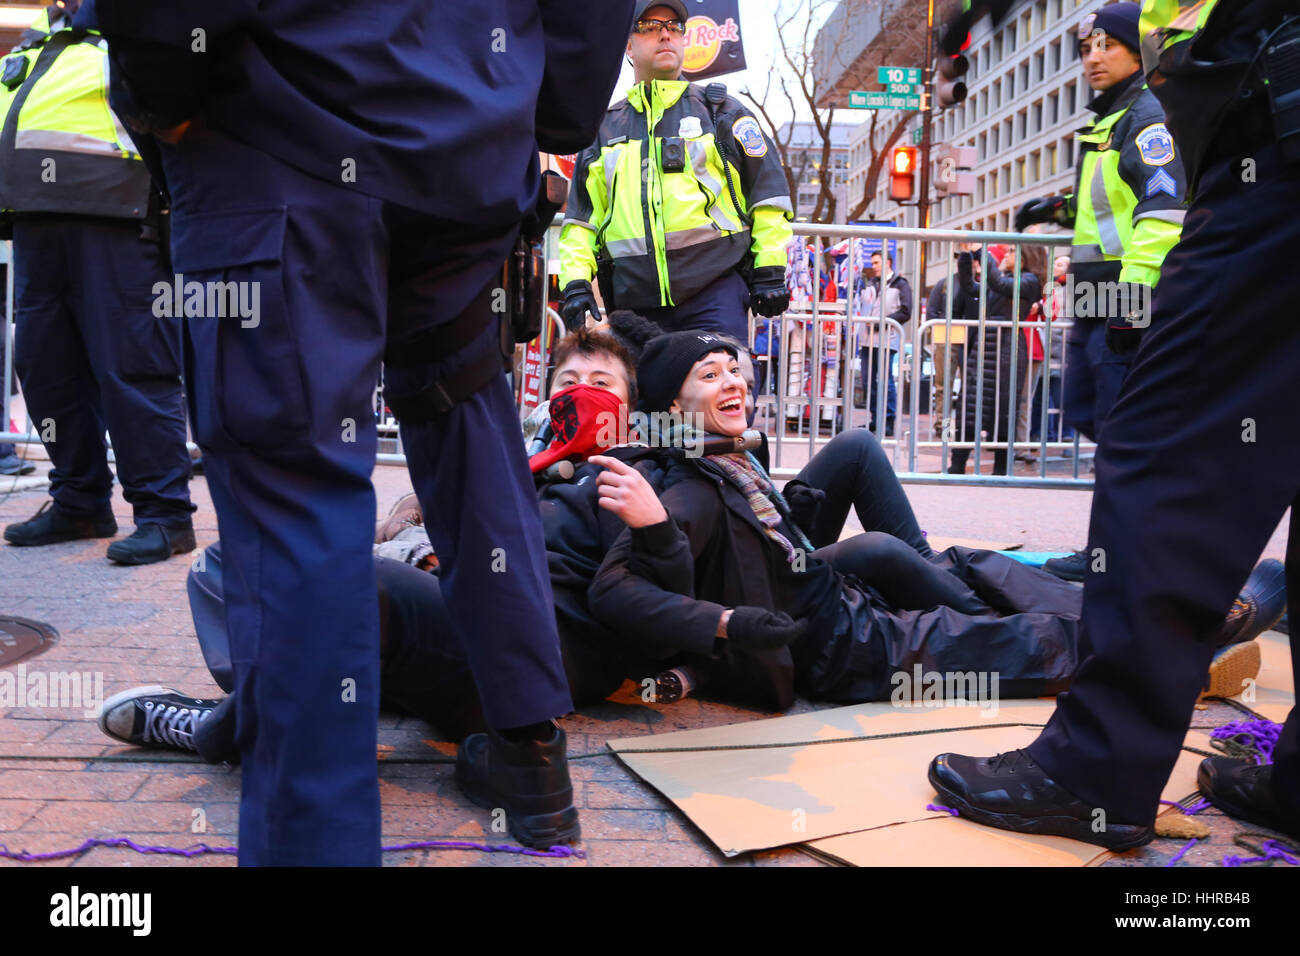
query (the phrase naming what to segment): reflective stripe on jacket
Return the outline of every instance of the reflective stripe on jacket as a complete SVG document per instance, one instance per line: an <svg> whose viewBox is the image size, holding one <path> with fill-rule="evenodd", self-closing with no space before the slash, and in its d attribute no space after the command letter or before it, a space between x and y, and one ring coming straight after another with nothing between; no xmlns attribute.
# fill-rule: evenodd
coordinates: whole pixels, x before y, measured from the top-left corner
<svg viewBox="0 0 1300 956"><path fill-rule="evenodd" d="M652 308L683 303L752 254L754 266L785 266L793 213L788 186L778 153L748 111L730 96L719 108L716 128L702 88L684 81L652 81L634 86L626 99L608 110L596 142L577 157L561 238L561 288L576 280L591 280L596 274L598 257L612 260L612 286L618 308ZM681 171L664 172L664 143L667 138L680 138L684 149ZM720 136L729 155L733 201L718 141Z"/></svg>
<svg viewBox="0 0 1300 956"><path fill-rule="evenodd" d="M1118 98L1109 111L1075 137L1080 147L1079 173L1073 200L1075 216L1070 270L1082 281L1122 281L1156 285L1165 256L1179 239L1185 214L1186 180L1160 105L1139 77Z"/></svg>
<svg viewBox="0 0 1300 956"><path fill-rule="evenodd" d="M0 208L21 213L44 212L141 219L147 214L151 189L150 177L132 139L108 105L109 67L106 41L95 32L71 28L67 17L60 17L52 24L44 11L23 36L23 41L5 60L6 65L18 58L26 61L26 76L13 90L0 84L0 113L4 118L0 139Z"/></svg>

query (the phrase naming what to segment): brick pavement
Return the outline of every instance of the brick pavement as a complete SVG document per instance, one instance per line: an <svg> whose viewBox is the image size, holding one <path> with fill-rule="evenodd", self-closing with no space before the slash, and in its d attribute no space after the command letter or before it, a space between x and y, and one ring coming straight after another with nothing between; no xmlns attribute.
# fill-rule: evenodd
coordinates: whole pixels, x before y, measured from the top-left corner
<svg viewBox="0 0 1300 956"><path fill-rule="evenodd" d="M121 747L102 735L81 709L15 708L0 711L0 844L39 853L76 846L89 837L128 837L140 843L174 846L232 844L237 832L239 769L209 766L183 755ZM61 634L53 649L26 662L33 669L102 672L104 697L140 683L162 683L197 696L218 696L194 639L183 583L190 563L179 558L143 568L122 568L105 561L103 540L23 550L0 545L0 611L51 623ZM717 703L690 700L665 706L643 704L629 682L611 701L565 719L587 859L556 860L464 851L417 850L386 854L385 865L564 866L677 865L688 866L821 866L797 850L783 849L726 859L679 812L602 750L607 739L732 723L764 715ZM380 772L385 843L446 839L504 843L504 835L491 832L489 815L465 801L451 782L452 744L434 739L430 728L417 719L383 716L380 729ZM923 526L936 535L991 538L1022 543L1031 550L1064 550L1083 540L1087 522L1088 492L911 487L910 494ZM116 848L97 848L69 860L8 866L229 866L233 857L149 857ZM1223 854L1244 852L1230 842L1240 828L1213 811L1202 814L1213 833L1183 859L1187 865L1217 865ZM5 496L0 485L0 525L26 519L43 503L45 492L34 488ZM202 477L193 483L198 544L204 546L216 540L216 520ZM1182 847L1177 841L1161 840L1122 857L1114 865L1161 865ZM401 468L384 467L375 473L381 513L410 487ZM1197 726L1216 726L1236 716L1223 704L1197 714ZM132 530L130 511L118 492L113 503L124 536ZM1268 554L1282 556L1285 538L1275 535ZM802 700L794 713L817 708Z"/></svg>

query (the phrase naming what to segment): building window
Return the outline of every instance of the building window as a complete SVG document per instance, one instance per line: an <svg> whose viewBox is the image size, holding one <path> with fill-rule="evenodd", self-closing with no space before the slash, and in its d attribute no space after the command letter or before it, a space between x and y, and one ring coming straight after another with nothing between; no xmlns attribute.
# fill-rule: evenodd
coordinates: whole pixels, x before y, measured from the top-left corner
<svg viewBox="0 0 1300 956"><path fill-rule="evenodd" d="M1036 134L1042 131L1043 111L1043 107L1042 100L1033 104L1032 109L1033 122L1032 123L1032 132Z"/></svg>
<svg viewBox="0 0 1300 956"><path fill-rule="evenodd" d="M1059 114L1059 95L1056 91L1048 95L1047 120L1050 126L1058 123L1060 119Z"/></svg>
<svg viewBox="0 0 1300 956"><path fill-rule="evenodd" d="M987 134L981 133L978 138L978 159L981 163L987 158Z"/></svg>
<svg viewBox="0 0 1300 956"><path fill-rule="evenodd" d="M1035 84L1040 82L1044 79L1045 55L1043 51L1040 51L1034 55L1033 64L1033 81Z"/></svg>
<svg viewBox="0 0 1300 956"><path fill-rule="evenodd" d="M1065 147L1065 164L1067 168L1073 168L1075 163L1074 150L1074 142L1072 136L1069 136L1064 139Z"/></svg>
<svg viewBox="0 0 1300 956"><path fill-rule="evenodd" d="M1077 84L1073 81L1065 85L1064 89L1066 102L1068 107L1068 116L1072 116L1078 111L1077 94Z"/></svg>
<svg viewBox="0 0 1300 956"><path fill-rule="evenodd" d="M1052 72L1055 73L1060 71L1062 67L1062 45L1060 40L1056 40L1051 47L1051 54Z"/></svg>
<svg viewBox="0 0 1300 956"><path fill-rule="evenodd" d="M1017 29L1015 23L1010 23L1006 29L1006 42L1005 51L1008 55L1016 49L1017 37Z"/></svg>
<svg viewBox="0 0 1300 956"><path fill-rule="evenodd" d="M1056 144L1049 144L1047 148L1048 160L1048 174L1052 176L1056 175L1058 171L1057 158L1057 151Z"/></svg>
<svg viewBox="0 0 1300 956"><path fill-rule="evenodd" d="M1003 124L1003 139L1004 147L1009 148L1013 145L1013 127L1011 118L1007 118Z"/></svg>
<svg viewBox="0 0 1300 956"><path fill-rule="evenodd" d="M1030 154L1029 165L1029 170L1030 182L1039 182L1042 178L1042 155L1040 151L1035 151Z"/></svg>
<svg viewBox="0 0 1300 956"><path fill-rule="evenodd" d="M1008 105L1015 97L1016 90L1015 75L1015 69L1008 71L1005 75L1005 80L1006 98Z"/></svg>
<svg viewBox="0 0 1300 956"><path fill-rule="evenodd" d="M1023 109L1017 113L1015 118L1016 126L1016 132L1017 140L1024 140L1027 135L1027 111Z"/></svg>
<svg viewBox="0 0 1300 956"><path fill-rule="evenodd" d="M1001 99L1002 81L999 80L994 82L992 89L992 103L995 108L1001 108Z"/></svg>

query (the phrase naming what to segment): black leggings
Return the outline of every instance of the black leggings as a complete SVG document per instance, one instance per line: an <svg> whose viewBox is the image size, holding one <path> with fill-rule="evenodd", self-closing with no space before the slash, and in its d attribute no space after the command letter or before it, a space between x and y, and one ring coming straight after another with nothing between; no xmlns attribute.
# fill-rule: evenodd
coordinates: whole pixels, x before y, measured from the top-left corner
<svg viewBox="0 0 1300 956"><path fill-rule="evenodd" d="M895 607L906 610L924 610L945 605L968 615L989 611L989 607L957 576L930 562L934 556L891 464L875 436L863 428L840 433L809 461L797 477L826 494L809 537L818 557L828 561L841 574L852 575L873 588ZM854 508L865 533L839 541L850 506Z"/></svg>
<svg viewBox="0 0 1300 956"><path fill-rule="evenodd" d="M987 613L992 609L966 584L954 574L924 558L900 539L883 532L870 531L818 549L814 555L829 562L836 571L854 577L873 588L893 607L900 610L927 610L945 605L964 614Z"/></svg>
<svg viewBox="0 0 1300 956"><path fill-rule="evenodd" d="M837 541L844 527L850 506L854 508L864 531L880 531L903 541L922 557L930 558L933 554L890 462L874 435L865 429L853 429L836 436L808 462L797 477L811 486L821 489L826 495L813 528L807 529L810 543L819 549Z"/></svg>

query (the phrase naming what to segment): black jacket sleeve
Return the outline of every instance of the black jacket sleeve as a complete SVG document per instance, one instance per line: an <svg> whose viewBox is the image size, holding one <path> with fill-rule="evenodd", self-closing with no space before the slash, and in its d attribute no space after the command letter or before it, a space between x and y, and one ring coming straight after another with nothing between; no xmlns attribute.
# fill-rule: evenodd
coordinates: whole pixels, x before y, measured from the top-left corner
<svg viewBox="0 0 1300 956"><path fill-rule="evenodd" d="M888 317L904 325L912 318L912 290L907 279L899 277L896 283L891 280L891 285L895 288L899 295L900 304L898 309Z"/></svg>
<svg viewBox="0 0 1300 956"><path fill-rule="evenodd" d="M614 633L631 642L638 652L662 659L684 652L714 658L717 626L726 607L694 598L694 561L709 540L718 515L698 493L699 482L682 482L660 496L671 517L665 522L639 529L626 529L610 549L587 594L592 615Z"/></svg>
<svg viewBox="0 0 1300 956"><path fill-rule="evenodd" d="M595 138L617 81L633 18L635 0L537 0L545 37L546 63L539 95L536 116L536 137L542 151L559 154L574 153L589 146Z"/></svg>
<svg viewBox="0 0 1300 956"><path fill-rule="evenodd" d="M991 256L985 253L983 270L990 292L1003 296L1007 300L1008 310L1007 317L1010 318L1010 308L1016 288L1014 274L1003 273L994 262ZM1019 308L1021 320L1026 317L1033 303L1042 297L1041 281L1032 272L1022 271L1020 278L1020 289Z"/></svg>

